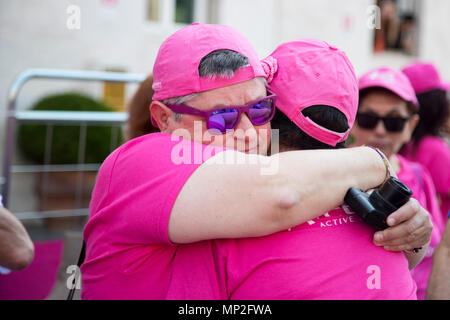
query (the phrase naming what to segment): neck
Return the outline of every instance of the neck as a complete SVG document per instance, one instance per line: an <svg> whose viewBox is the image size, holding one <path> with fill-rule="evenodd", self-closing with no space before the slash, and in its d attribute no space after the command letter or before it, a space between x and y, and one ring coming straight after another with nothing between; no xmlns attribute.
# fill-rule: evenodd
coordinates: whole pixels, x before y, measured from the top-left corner
<svg viewBox="0 0 450 320"><path fill-rule="evenodd" d="M396 154L394 154L389 157L390 164L391 162L392 167L397 174L401 169L401 165Z"/></svg>

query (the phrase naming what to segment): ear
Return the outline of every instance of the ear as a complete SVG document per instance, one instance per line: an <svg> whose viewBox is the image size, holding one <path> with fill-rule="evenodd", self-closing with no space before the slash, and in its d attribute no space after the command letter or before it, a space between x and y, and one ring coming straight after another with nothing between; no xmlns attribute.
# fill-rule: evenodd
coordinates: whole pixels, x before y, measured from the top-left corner
<svg viewBox="0 0 450 320"><path fill-rule="evenodd" d="M418 124L419 120L420 120L420 116L418 114L414 114L410 119L409 121L411 130L411 132L414 131L414 130Z"/></svg>
<svg viewBox="0 0 450 320"><path fill-rule="evenodd" d="M169 123L171 118L172 112L169 108L168 108L162 103L158 101L152 101L152 102L149 107L151 116L156 123L159 128L161 132L166 132L169 127Z"/></svg>

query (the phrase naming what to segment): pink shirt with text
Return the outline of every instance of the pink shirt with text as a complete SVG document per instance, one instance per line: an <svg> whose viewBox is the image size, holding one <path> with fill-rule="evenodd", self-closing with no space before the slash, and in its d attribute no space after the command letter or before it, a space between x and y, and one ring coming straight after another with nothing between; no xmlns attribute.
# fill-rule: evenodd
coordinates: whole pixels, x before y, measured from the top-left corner
<svg viewBox="0 0 450 320"><path fill-rule="evenodd" d="M173 205L182 187L195 170L212 155L222 151L222 148L209 147L166 134L156 133L135 139L123 145L113 152L104 162L99 172L90 205L90 217L84 231L84 239L86 243L86 259L81 268L82 274L82 299L214 299L221 298L213 258L212 241L205 241L187 245L177 245L170 242L168 235L168 222ZM184 277L187 274L196 274L195 278Z"/></svg>
<svg viewBox="0 0 450 320"><path fill-rule="evenodd" d="M374 230L353 213L348 206L342 206L318 218L285 231L261 238L251 238L215 241L217 263L221 289L229 299L305 299L309 300L324 299L416 299L416 285L409 272L407 259L402 252L390 252L376 246L372 242Z"/></svg>

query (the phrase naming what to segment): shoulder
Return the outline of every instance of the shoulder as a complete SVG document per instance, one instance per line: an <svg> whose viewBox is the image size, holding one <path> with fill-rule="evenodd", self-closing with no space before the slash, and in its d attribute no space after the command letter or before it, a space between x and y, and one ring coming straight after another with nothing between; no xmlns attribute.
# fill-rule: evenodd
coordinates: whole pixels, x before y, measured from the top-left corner
<svg viewBox="0 0 450 320"><path fill-rule="evenodd" d="M404 168L408 171L414 171L414 173L419 174L420 174L425 177L429 177L430 175L429 171L428 170L425 166L418 162L407 159L401 156L397 155L398 158L402 166L402 168Z"/></svg>
<svg viewBox="0 0 450 320"><path fill-rule="evenodd" d="M420 143L420 148L423 148L428 150L446 152L450 152L449 150L449 146L445 140L439 137L431 136L425 136Z"/></svg>
<svg viewBox="0 0 450 320"><path fill-rule="evenodd" d="M152 133L130 140L114 151L111 156L104 162L115 163L115 166L124 166L130 169L158 165L165 163L168 164L172 163L171 159L171 155L174 149L178 144L182 144L183 146L190 145L192 142L185 140L178 136L162 133Z"/></svg>
<svg viewBox="0 0 450 320"><path fill-rule="evenodd" d="M396 156L400 165L401 169L398 173L399 178L404 175L410 175L415 172L420 171L422 167L417 163L398 154Z"/></svg>
<svg viewBox="0 0 450 320"><path fill-rule="evenodd" d="M123 152L127 153L127 152L135 150L139 150L139 152L146 152L144 153L153 152L160 152L164 149L169 147L182 138L164 133L151 133L131 140L123 144L119 149Z"/></svg>
<svg viewBox="0 0 450 320"><path fill-rule="evenodd" d="M414 159L426 166L431 172L433 166L436 169L443 170L447 168L450 161L450 148L444 140L440 138L436 137L427 136L419 142L415 154L416 155Z"/></svg>

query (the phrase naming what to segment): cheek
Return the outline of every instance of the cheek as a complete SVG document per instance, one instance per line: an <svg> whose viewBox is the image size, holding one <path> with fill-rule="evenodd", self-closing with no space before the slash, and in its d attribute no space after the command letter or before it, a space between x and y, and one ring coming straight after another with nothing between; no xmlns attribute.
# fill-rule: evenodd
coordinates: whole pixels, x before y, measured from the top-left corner
<svg viewBox="0 0 450 320"><path fill-rule="evenodd" d="M400 147L404 144L409 142L410 140L410 133L409 129L405 129L402 133L394 135L393 134L392 140L394 143Z"/></svg>
<svg viewBox="0 0 450 320"><path fill-rule="evenodd" d="M227 140L226 135L220 134L217 135L213 134L204 127L203 130L202 142L204 145L208 145L222 147L227 146L226 142Z"/></svg>
<svg viewBox="0 0 450 320"><path fill-rule="evenodd" d="M266 124L261 126L256 127L256 129L259 141L261 142L265 142L266 140L269 144L270 143L271 137L271 128L270 124Z"/></svg>
<svg viewBox="0 0 450 320"><path fill-rule="evenodd" d="M353 137L355 142L353 143L357 146L365 144L367 144L369 140L371 135L371 131L365 130L360 129L360 128L356 126L351 130L351 134Z"/></svg>
<svg viewBox="0 0 450 320"><path fill-rule="evenodd" d="M257 128L258 142L258 154L261 154L266 155L271 144L271 133L272 135L270 123ZM278 142L280 141L276 141L274 142Z"/></svg>

